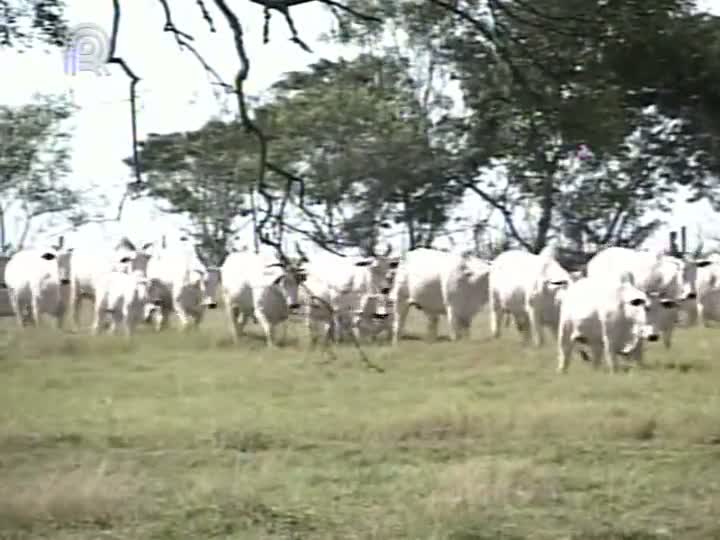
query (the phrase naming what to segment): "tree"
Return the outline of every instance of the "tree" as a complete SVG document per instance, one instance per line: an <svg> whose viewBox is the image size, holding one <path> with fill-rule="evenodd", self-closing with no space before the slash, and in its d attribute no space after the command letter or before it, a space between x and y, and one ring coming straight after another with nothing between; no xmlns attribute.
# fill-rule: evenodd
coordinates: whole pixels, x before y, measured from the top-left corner
<svg viewBox="0 0 720 540"><path fill-rule="evenodd" d="M63 16L65 5L64 0L0 0L0 47L10 47L25 48L39 41L51 46L63 46L67 40L68 28Z"/></svg>
<svg viewBox="0 0 720 540"><path fill-rule="evenodd" d="M139 158L142 171L148 175L142 193L167 203L166 212L180 214L188 217L192 225L191 233L197 240L200 255L207 264L220 265L230 250L235 235L242 225L241 220L251 214L249 197L257 160L257 142L252 136L244 132L237 124L211 120L199 130L161 135L152 134L142 143ZM128 158L124 161L131 166L133 158ZM240 148L245 151L238 157L237 152Z"/></svg>
<svg viewBox="0 0 720 540"><path fill-rule="evenodd" d="M0 152L0 240L3 252L9 248L6 232L6 219L12 214L19 215L22 224L20 234L11 241L13 249L20 249L24 244L30 232L40 218L58 216L69 218L73 224L81 224L87 217L81 209L82 200L77 191L69 187L65 182L69 169L68 141L70 136L61 124L71 116L72 109L65 99L48 96L36 96L35 102L18 108L0 106L0 138L3 142Z"/></svg>
<svg viewBox="0 0 720 540"><path fill-rule="evenodd" d="M578 247L579 223L593 224L587 243L640 243L659 223L642 220L648 209L664 209L679 185L688 186L698 195L714 198L717 192L707 178L715 170L707 148L713 129L691 132L698 109L683 99L665 73L684 64L676 55L686 53L682 43L695 53L694 66L707 80L716 61L699 50L703 41L719 28L706 17L702 31L689 1L667 0L651 5L640 2L590 4L573 0L546 0L535 2L490 0L487 5L467 2L386 3L357 0L351 6L370 8L369 13L404 29L415 44L423 44L435 54L439 51L456 72L469 114L455 124L458 131L467 133L466 144L457 150L455 172L459 182L465 177L468 188L503 215L507 237L537 253L553 235ZM376 39L389 29L387 24L365 25L353 20L337 37L362 42L371 34ZM594 172L576 170L574 155L579 143L588 143L596 153ZM706 101L714 91L702 92L697 84L692 93ZM670 97L685 106L672 109L666 103ZM668 58L674 54L676 63L668 66ZM668 125L670 113L676 121Z"/></svg>
<svg viewBox="0 0 720 540"><path fill-rule="evenodd" d="M432 243L434 237L445 224L451 206L461 193L450 179L448 165L449 155L417 95L418 83L408 74L408 59L394 55L363 54L351 61L322 61L311 66L308 71L291 73L273 86L275 100L267 109L268 132L275 137L274 146L286 152L283 161L297 174L307 177L304 203L300 207L311 228L306 235L327 246L337 250L344 245L361 245L373 252L383 231L393 223L401 224L411 248Z"/></svg>
<svg viewBox="0 0 720 540"><path fill-rule="evenodd" d="M649 106L654 106L662 121L673 120L680 123L672 136L687 161L698 165L692 177L684 178L696 197L708 197L717 204L712 177L720 167L717 150L720 139L717 50L720 37L718 19L697 14L694 0L584 2L579 0L490 0L486 3L441 0L385 2L381 0L246 0L243 6L256 5L266 14L266 40L271 38L271 15L280 14L298 46L308 49L301 29L294 24L293 14L302 4L325 4L338 19L337 39L370 43L391 28L402 28L418 48L426 47L462 80L464 99L473 114L446 122L448 138L453 139L455 180L464 177L475 187L489 188L475 181L480 170L500 160L512 165L511 185L497 193L484 189L490 200L506 217L515 211L506 205L509 191L535 199L540 205L535 247L567 228L554 222L563 215L550 178L563 176L563 164L576 142L587 142L606 164L624 154L623 147ZM293 193L304 193L306 178L282 166L271 149L278 142L267 139L246 99L243 85L253 65L245 50L241 21L226 0L213 0L218 12L208 9L210 2L199 0L200 13L213 31L217 12L232 30L239 66L233 85L223 81L193 46L190 37L175 26L168 0L158 0L165 10L165 30L237 99L239 122L259 143L255 191L263 195L256 232L263 242L279 247L288 203ZM134 116L134 88L138 78L123 59L115 56L120 16L120 2L113 0L114 16L109 62L120 65L130 79L131 111ZM533 141L541 141L552 156L538 159L527 152ZM368 217L357 216L364 225L352 228L367 231ZM137 186L141 183L138 159L134 159ZM277 178L282 178L285 186L278 190Z"/></svg>

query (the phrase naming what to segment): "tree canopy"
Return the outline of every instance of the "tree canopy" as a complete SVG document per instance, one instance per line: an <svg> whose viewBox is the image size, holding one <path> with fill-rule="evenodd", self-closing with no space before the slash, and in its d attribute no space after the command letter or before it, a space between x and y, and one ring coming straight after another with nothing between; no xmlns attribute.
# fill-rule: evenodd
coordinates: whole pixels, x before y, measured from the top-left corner
<svg viewBox="0 0 720 540"><path fill-rule="evenodd" d="M187 215L209 258L222 258L239 226L251 215L259 240L280 248L285 231L295 231L334 251L350 245L374 249L388 231L400 229L407 247L430 246L448 229L460 200L472 196L500 217L505 244L537 251L553 238L569 253L588 254L606 244L638 245L661 224L649 212L666 210L681 188L689 190L692 200L707 199L718 209L720 73L720 25L718 18L701 12L692 0L636 0L591 2L576 0L399 1L361 0L247 0L231 7L225 0L198 0L199 12L211 29L222 19L232 31L239 64L234 83L221 82L209 58L203 58L173 21L175 3L159 0L166 13L165 29L237 98L238 116L234 122L214 120L195 132L151 136L125 161L137 175L134 192L164 201L167 210ZM289 73L271 87L261 105L249 105L242 85L254 64L245 49L239 9L252 5L266 12L266 39L272 39L273 13L281 13L298 46L307 48L304 28L294 23L293 14L309 3L324 4L337 21L327 40L360 45L363 51L356 59L318 60L308 70ZM18 23L21 11L40 33L34 39L60 44L62 9L60 2L17 2L17 10L0 17L0 30L10 36L1 44L15 47L32 36ZM111 49L109 62L119 64L130 77L132 98L137 76ZM581 144L592 149L592 159L577 159ZM473 217L476 231L489 223L486 215ZM461 103L453 103L450 85L458 84ZM113 37L121 30L115 19Z"/></svg>

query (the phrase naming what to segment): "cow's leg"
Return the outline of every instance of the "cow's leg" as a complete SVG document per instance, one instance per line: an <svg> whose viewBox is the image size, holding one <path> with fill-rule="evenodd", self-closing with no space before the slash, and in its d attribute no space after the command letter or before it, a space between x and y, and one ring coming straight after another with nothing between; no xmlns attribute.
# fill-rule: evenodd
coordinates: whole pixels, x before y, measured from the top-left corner
<svg viewBox="0 0 720 540"><path fill-rule="evenodd" d="M238 322L238 319L240 315L239 308L231 304L230 299L226 298L224 302L225 306L226 316L231 336L234 342L237 343L239 339L240 335L240 330Z"/></svg>
<svg viewBox="0 0 720 540"><path fill-rule="evenodd" d="M591 345L591 354L592 358L591 359L594 369L600 369L603 355L603 347L601 343L595 343Z"/></svg>
<svg viewBox="0 0 720 540"><path fill-rule="evenodd" d="M662 335L663 339L663 343L666 349L668 349L671 347L672 339L673 328L671 327L663 330Z"/></svg>
<svg viewBox="0 0 720 540"><path fill-rule="evenodd" d="M533 305L531 305L526 308L526 312L528 319L529 332L532 336L534 340L534 344L538 347L542 347L544 344L544 333L540 323L541 317L540 309Z"/></svg>
<svg viewBox="0 0 720 540"><path fill-rule="evenodd" d="M523 310L523 312L513 314L518 332L522 335L522 342L523 346L529 346L532 339L533 332L532 331L532 318L528 315L528 311Z"/></svg>
<svg viewBox="0 0 720 540"><path fill-rule="evenodd" d="M96 302L93 312L93 320L91 326L91 335L96 336L99 334L101 324L103 323L102 316L104 311L103 309L102 302Z"/></svg>
<svg viewBox="0 0 720 540"><path fill-rule="evenodd" d="M39 327L40 319L39 298L38 294L32 293L30 300L30 315L29 320L31 325L35 326L36 328Z"/></svg>
<svg viewBox="0 0 720 540"><path fill-rule="evenodd" d="M178 318L179 322L179 327L181 331L187 331L189 327L190 318L187 312L178 299L174 299L175 308L175 312Z"/></svg>
<svg viewBox="0 0 720 540"><path fill-rule="evenodd" d="M73 330L78 331L80 327L80 314L82 306L82 297L74 287L70 295L69 304L69 319L73 325Z"/></svg>
<svg viewBox="0 0 720 540"><path fill-rule="evenodd" d="M312 312L313 308L310 304L308 307L308 311L305 316L305 325L307 332L309 340L311 346L315 346L317 342L318 336L319 338L317 329L318 323L314 317Z"/></svg>
<svg viewBox="0 0 720 540"><path fill-rule="evenodd" d="M259 323L262 328L266 338L266 342L268 347L275 347L274 330L274 325L270 323L265 314L262 310L256 310L255 315Z"/></svg>
<svg viewBox="0 0 720 540"><path fill-rule="evenodd" d="M439 316L435 314L426 314L427 320L427 339L432 342L437 340L438 328L439 320Z"/></svg>
<svg viewBox="0 0 720 540"><path fill-rule="evenodd" d="M566 373L567 371L573 350L574 342L572 339L572 328L570 324L564 324L559 326L557 345L558 358L557 373Z"/></svg>
<svg viewBox="0 0 720 540"><path fill-rule="evenodd" d="M694 314L695 324L701 325L707 328L709 327L708 322L705 317L705 310L704 299L698 298L696 302L696 308Z"/></svg>
<svg viewBox="0 0 720 540"><path fill-rule="evenodd" d="M163 303L159 311L160 315L155 318L155 330L158 332L163 331L168 329L170 325L170 319L172 314L174 310L172 305L167 305Z"/></svg>
<svg viewBox="0 0 720 540"><path fill-rule="evenodd" d="M16 294L13 289L8 289L8 293L9 301L15 317L17 325L20 329L24 328L24 319L21 307L19 303L18 298Z"/></svg>
<svg viewBox="0 0 720 540"><path fill-rule="evenodd" d="M195 329L196 327L197 329L204 319L205 312L205 308L201 306L196 309L195 314L194 323Z"/></svg>
<svg viewBox="0 0 720 540"><path fill-rule="evenodd" d="M613 348L611 343L609 339L608 328L603 327L602 332L602 349L606 365L611 373L616 373L616 352Z"/></svg>
<svg viewBox="0 0 720 540"><path fill-rule="evenodd" d="M496 338L500 338L502 332L501 328L503 317L503 312L501 303L497 293L491 290L489 301L490 327L492 337Z"/></svg>
<svg viewBox="0 0 720 540"><path fill-rule="evenodd" d="M447 323L449 336L452 341L457 341L460 337L460 322L452 306L448 306L446 310Z"/></svg>
<svg viewBox="0 0 720 540"><path fill-rule="evenodd" d="M403 332L410 307L406 299L402 298L397 298L394 304L394 310L392 328L392 339L393 345L398 345L401 333Z"/></svg>
<svg viewBox="0 0 720 540"><path fill-rule="evenodd" d="M121 310L117 309L111 313L109 317L110 325L108 332L111 335L116 335L118 330L118 326L122 324L122 314Z"/></svg>
<svg viewBox="0 0 720 540"><path fill-rule="evenodd" d="M131 320L131 314L127 312L123 312L121 318L121 324L124 336L127 338L130 338L132 334L132 326L134 326Z"/></svg>

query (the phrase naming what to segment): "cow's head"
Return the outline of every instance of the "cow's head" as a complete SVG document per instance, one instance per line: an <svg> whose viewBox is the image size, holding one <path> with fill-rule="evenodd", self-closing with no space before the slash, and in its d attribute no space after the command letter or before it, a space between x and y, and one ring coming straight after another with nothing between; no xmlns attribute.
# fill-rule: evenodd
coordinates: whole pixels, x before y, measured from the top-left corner
<svg viewBox="0 0 720 540"><path fill-rule="evenodd" d="M652 291L647 293L648 304L647 309L648 324L662 333L670 329L676 324L678 309L682 304L683 300L679 298L674 298L662 292L656 291Z"/></svg>
<svg viewBox="0 0 720 540"><path fill-rule="evenodd" d="M388 294L392 287L396 271L400 262L399 258L390 257L392 250L392 246L388 244L384 255L374 255L370 254L355 261L355 266L362 268L366 268L369 272L369 276L370 280L369 287L371 291L379 292L382 294Z"/></svg>
<svg viewBox="0 0 720 540"><path fill-rule="evenodd" d="M541 253L543 257L541 269L541 278L543 291L549 293L554 293L559 290L567 288L572 280L570 273L561 266L555 259Z"/></svg>
<svg viewBox="0 0 720 540"><path fill-rule="evenodd" d="M653 303L651 298L628 281L622 281L620 287L621 310L622 314L631 326L631 342L625 349L629 351L635 348L640 340L644 339L651 342L655 342L659 339L660 331L660 327L656 312L653 308Z"/></svg>
<svg viewBox="0 0 720 540"><path fill-rule="evenodd" d="M221 281L221 273L219 268L213 267L207 269L207 271L204 277L204 297L202 303L205 306L209 309L216 309L218 305L217 300L220 289Z"/></svg>
<svg viewBox="0 0 720 540"><path fill-rule="evenodd" d="M63 246L62 237L60 239L56 245L51 246L47 249L41 250L40 257L43 262L51 267L50 275L56 275L59 285L69 285L71 282L71 258L72 248L65 250L62 249Z"/></svg>
<svg viewBox="0 0 720 540"><path fill-rule="evenodd" d="M282 295L285 299L289 310L294 311L298 310L301 306L299 293L300 285L307 277L302 268L289 262L275 262L266 265L265 274L272 280L272 284Z"/></svg>
<svg viewBox="0 0 720 540"><path fill-rule="evenodd" d="M149 260L152 255L153 242L146 243L138 249L127 237L123 237L115 248L114 270L120 271L126 273L137 270L146 274Z"/></svg>

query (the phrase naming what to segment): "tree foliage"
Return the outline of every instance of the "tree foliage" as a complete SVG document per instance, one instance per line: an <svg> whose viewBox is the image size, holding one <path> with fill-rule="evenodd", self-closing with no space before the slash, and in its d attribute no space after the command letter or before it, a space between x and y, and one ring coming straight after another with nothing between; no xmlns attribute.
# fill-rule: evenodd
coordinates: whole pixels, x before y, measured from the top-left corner
<svg viewBox="0 0 720 540"><path fill-rule="evenodd" d="M15 249L23 246L33 225L39 218L62 215L77 224L87 218L81 207L81 197L76 190L67 185L66 181L69 171L69 135L62 123L72 115L72 108L65 99L48 96L36 96L35 102L16 108L0 105L0 140L4 141L0 149L0 208L2 237L7 243L5 219L12 214L19 215L22 224L20 235L12 241Z"/></svg>
<svg viewBox="0 0 720 540"><path fill-rule="evenodd" d="M295 172L308 178L302 211L312 227L307 235L336 248L345 244L358 245L374 250L383 229L398 223L404 230L410 247L429 245L447 220L450 208L460 194L449 173L448 165L449 155L418 96L419 84L408 73L408 59L400 56L364 54L351 61L322 61L311 66L308 71L291 73L273 86L274 102L267 110L270 130Z"/></svg>
<svg viewBox="0 0 720 540"><path fill-rule="evenodd" d="M245 132L235 123L228 124L219 120L211 120L199 130L160 135L152 134L141 145L140 162L142 171L147 174L147 179L143 186L144 194L166 203L165 211L189 217L193 227L192 232L199 244L200 252L205 260L217 265L225 258L239 229L250 213L249 193L256 170L257 156L257 143L251 135ZM131 165L132 161L129 157L125 163ZM238 158L238 152L244 150Z"/></svg>
<svg viewBox="0 0 720 540"><path fill-rule="evenodd" d="M237 123L211 122L198 132L150 137L142 149L143 193L164 201L172 211L191 216L195 232L217 258L238 226L235 217L247 212L251 184L262 203L256 225L262 240L279 246L284 230L296 230L333 250L354 244L373 249L388 227L401 226L409 247L433 244L462 197L468 192L499 215L507 241L537 252L553 237L571 251L591 251L605 244L639 245L660 223L649 213L667 210L681 187L689 190L692 200L707 199L720 209L717 176L720 171L720 24L717 17L699 13L694 0L638 0L590 2L583 0L396 1L368 0L245 0L243 5L261 7L266 13L266 39L271 39L270 15L281 12L298 45L305 48L304 29L294 24L293 15L302 4L324 3L338 21L329 39L362 46L364 53L352 60L318 61L306 71L290 73L275 84L262 106L249 106L242 85L255 62L245 52L241 21L226 1L198 2L212 30L215 16L221 15L232 30L240 67L234 85L222 84L236 94L240 114ZM219 77L172 22L172 3L161 0L166 16L166 28L184 49L193 51L213 77ZM434 81L436 71L452 76L458 83L463 107L451 110L449 94ZM594 159L579 164L575 154L582 143L593 149ZM300 224L289 216L293 210L303 218ZM390 37L396 46L384 47Z"/></svg>
<svg viewBox="0 0 720 540"><path fill-rule="evenodd" d="M0 0L0 47L8 47L25 48L30 47L39 41L51 46L62 46L66 43L68 36L68 29L67 24L63 16L65 5L64 0Z"/></svg>

